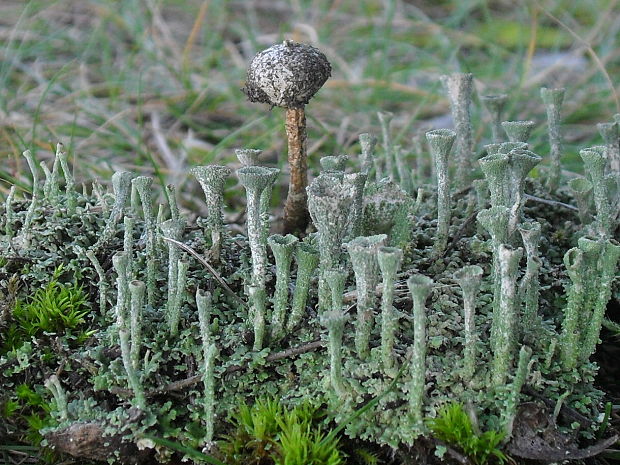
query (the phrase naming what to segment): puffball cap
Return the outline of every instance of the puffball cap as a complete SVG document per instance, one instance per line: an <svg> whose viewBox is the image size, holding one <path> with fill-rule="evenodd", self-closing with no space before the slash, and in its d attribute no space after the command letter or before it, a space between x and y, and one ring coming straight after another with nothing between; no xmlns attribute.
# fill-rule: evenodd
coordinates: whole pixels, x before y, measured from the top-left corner
<svg viewBox="0 0 620 465"><path fill-rule="evenodd" d="M275 106L287 108L303 108L331 75L331 66L324 54L315 47L305 44L286 40L281 44L274 45L256 55L252 60L249 67L245 86L242 90L248 97L251 102L265 103Z"/></svg>

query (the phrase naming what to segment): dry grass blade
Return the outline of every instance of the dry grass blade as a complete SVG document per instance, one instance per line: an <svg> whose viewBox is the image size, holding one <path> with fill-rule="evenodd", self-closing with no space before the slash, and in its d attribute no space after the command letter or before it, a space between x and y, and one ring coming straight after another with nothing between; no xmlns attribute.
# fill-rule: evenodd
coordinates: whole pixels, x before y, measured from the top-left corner
<svg viewBox="0 0 620 465"><path fill-rule="evenodd" d="M585 48L592 59L596 64L599 70L607 82L610 91L614 99L617 111L620 112L620 99L616 90L613 82L604 64L589 42L574 31L574 30L561 20L543 7L537 2L535 2L536 6L550 18L558 24L564 29L578 42Z"/></svg>
<svg viewBox="0 0 620 465"><path fill-rule="evenodd" d="M182 54L182 65L184 69L187 69L189 65L189 59L190 53L196 41L199 32L205 20L206 15L209 7L210 1L206 0L201 6L186 42Z"/></svg>
<svg viewBox="0 0 620 465"><path fill-rule="evenodd" d="M213 267L202 257L194 250L190 247L180 242L170 238L162 236L163 239L174 244L182 249L191 255L199 261L213 276L226 292L228 294L233 298L241 305L245 307L246 303L236 294L230 288Z"/></svg>

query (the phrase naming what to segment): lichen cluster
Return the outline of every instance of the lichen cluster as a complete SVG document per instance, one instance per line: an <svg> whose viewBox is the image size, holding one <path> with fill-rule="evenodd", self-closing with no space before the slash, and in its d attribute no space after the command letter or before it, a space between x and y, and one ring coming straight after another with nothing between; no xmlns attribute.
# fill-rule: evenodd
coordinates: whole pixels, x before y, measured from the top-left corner
<svg viewBox="0 0 620 465"><path fill-rule="evenodd" d="M493 140L479 160L473 156L470 114L471 75L444 77L456 121L455 132L443 128L426 133L436 173L431 180L410 169L404 152L390 143L389 118L382 114L384 151L375 151L377 139L367 133L360 136L361 157L342 157L325 157L322 171L308 187L308 206L315 230L304 237L270 234L268 203L280 170L257 165L260 151L238 150L242 165L234 175L247 194L246 235L233 235L223 223L223 191L231 170L222 166L197 166L190 171L205 192L209 216L194 227L176 205L173 186L165 186L167 205L156 206L152 179L127 172L114 173L111 193L95 183L77 190L61 146L51 169L42 163L43 182L33 156L24 153L34 179L31 195L19 196L13 188L5 201L0 228L1 289L13 274L23 283L18 298L26 300L29 290L45 285L61 263L67 280L82 282L90 294L89 325L97 332L79 347L61 334L44 334L0 354L0 382L4 394L26 379L48 387L55 425L43 431L49 444L62 449L58 433L81 424L98 425L105 436L148 449L156 446L145 437L150 433L174 439L189 447L212 449L229 410L241 400L273 394L294 405L306 399L323 399L337 424L395 382L395 387L374 407L347 425L346 434L397 447L429 433L425 421L450 401L469 405L481 425L511 434L519 404L535 395L572 407L591 419L598 414L602 394L592 383L598 367L592 361L607 303L613 295L620 247L614 239L618 230L618 136L607 126L601 128L607 145L581 150L587 177L556 180L561 146L559 120L563 91L545 90L553 155L549 165L527 145L531 122L501 122L502 96L483 98L492 115ZM55 354L42 358L41 348L54 340ZM499 128L504 127L510 141L502 141ZM547 186L540 183L541 173L549 174ZM158 447L160 460L170 453Z"/></svg>

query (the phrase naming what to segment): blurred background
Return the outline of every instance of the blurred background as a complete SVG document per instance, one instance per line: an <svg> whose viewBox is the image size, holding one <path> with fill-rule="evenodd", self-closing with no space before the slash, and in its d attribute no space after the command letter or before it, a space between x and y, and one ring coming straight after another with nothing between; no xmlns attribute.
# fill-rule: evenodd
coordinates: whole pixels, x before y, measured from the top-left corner
<svg viewBox="0 0 620 465"><path fill-rule="evenodd" d="M235 164L234 148L261 148L266 163L283 167L286 157L283 109L249 103L239 89L243 86L248 63L256 53L285 38L313 44L324 52L333 66L332 77L305 109L308 117L310 166L316 172L321 155L358 153L357 136L364 131L380 135L377 111L394 111L393 131L395 142L410 150L413 138L428 129L452 126L448 102L439 81L439 75L458 71L474 73L476 94L472 110L477 148L490 140L489 116L480 107L478 96L505 92L511 96L505 115L507 120L531 119L539 123L532 137L533 149L543 156L547 154L545 109L540 98L540 87L567 87L563 111L566 167L580 172L577 149L602 142L594 124L611 120L620 110L618 101L620 61L620 6L618 0L488 1L346 0L0 0L0 194L14 182L25 191L30 191L30 176L20 152L29 148L41 159L50 160L55 142L63 142L74 161L77 180L108 179L112 170L125 169L156 176L163 183L188 184L183 202L190 204L198 189L187 175L190 166L209 163Z"/></svg>

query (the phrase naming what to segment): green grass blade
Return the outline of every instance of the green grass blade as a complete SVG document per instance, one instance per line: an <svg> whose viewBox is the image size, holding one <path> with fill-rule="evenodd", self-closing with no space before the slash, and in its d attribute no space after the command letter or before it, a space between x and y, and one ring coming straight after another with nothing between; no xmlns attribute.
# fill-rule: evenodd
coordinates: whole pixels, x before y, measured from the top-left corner
<svg viewBox="0 0 620 465"><path fill-rule="evenodd" d="M193 449L176 442L170 440L149 435L145 435L144 437L151 440L157 444L161 445L185 454L194 459L203 460L210 464L215 465L228 465L212 456Z"/></svg>

